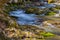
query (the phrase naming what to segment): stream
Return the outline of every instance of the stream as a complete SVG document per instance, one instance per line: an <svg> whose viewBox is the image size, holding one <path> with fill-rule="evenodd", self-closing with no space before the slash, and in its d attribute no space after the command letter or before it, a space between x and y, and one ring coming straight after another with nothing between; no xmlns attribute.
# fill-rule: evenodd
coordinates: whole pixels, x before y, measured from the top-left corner
<svg viewBox="0 0 60 40"><path fill-rule="evenodd" d="M17 11L12 11L10 12L10 16L18 17L17 18L16 20L18 24L23 25L32 25L38 27L38 28L42 28L49 32L51 32L55 34L60 35L60 30L59 32L60 29L55 27L55 26L50 23L45 22L46 25L47 23L47 27L43 27L44 23L43 24L44 20L41 18L35 17L38 15L32 14L26 14L25 11L21 10L15 10ZM39 20L41 21L38 21Z"/></svg>
<svg viewBox="0 0 60 40"><path fill-rule="evenodd" d="M16 19L18 24L23 25L40 25L41 24L46 20L48 20L46 18L38 16L40 17L37 16L39 15L31 14L26 14L25 11L21 10L15 10L17 11L12 11L10 12L10 16L13 16L18 18ZM52 27L53 27L53 25L49 23L45 23L48 25ZM44 19L45 19L45 20L44 20Z"/></svg>
<svg viewBox="0 0 60 40"><path fill-rule="evenodd" d="M26 25L34 24L37 19L35 16L37 15L31 14L27 14L22 10L16 10L18 11L14 11L10 12L10 16L14 16L17 17L17 23L21 25L25 25L28 24Z"/></svg>

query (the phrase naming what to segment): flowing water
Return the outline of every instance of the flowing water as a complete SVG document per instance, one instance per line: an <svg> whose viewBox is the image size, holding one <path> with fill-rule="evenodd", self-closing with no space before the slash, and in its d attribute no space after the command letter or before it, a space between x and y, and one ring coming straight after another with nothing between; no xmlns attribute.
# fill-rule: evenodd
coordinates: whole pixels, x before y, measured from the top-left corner
<svg viewBox="0 0 60 40"><path fill-rule="evenodd" d="M50 23L45 22L46 25L47 23L47 27L43 27L44 23L43 24L44 20L43 19L45 18L41 19L43 18L38 18L37 15L33 14L26 14L25 11L21 10L15 10L17 11L12 11L10 12L10 16L13 16L18 18L16 19L18 24L23 25L31 25L35 26L39 28L42 28L49 32L51 32L55 34L60 35L60 30L59 32L60 29L56 28L55 26ZM41 20L39 21L37 23L37 20Z"/></svg>
<svg viewBox="0 0 60 40"><path fill-rule="evenodd" d="M26 25L33 24L34 24L37 19L35 16L37 15L31 14L27 14L22 10L16 10L18 11L14 11L10 12L10 16L14 16L17 17L17 22L21 25L25 25L28 24Z"/></svg>
<svg viewBox="0 0 60 40"><path fill-rule="evenodd" d="M35 25L40 26L40 24L39 24L41 21L41 25L43 21L44 22L43 18L38 18L37 15L33 14L26 14L25 11L21 10L15 10L17 11L12 11L10 12L10 16L13 16L18 18L16 19L18 24L24 25L28 24L26 25L33 25L37 26ZM52 24L48 23L45 23L49 26L54 27ZM37 20L41 20L39 21L37 23ZM39 25L37 25L38 23Z"/></svg>

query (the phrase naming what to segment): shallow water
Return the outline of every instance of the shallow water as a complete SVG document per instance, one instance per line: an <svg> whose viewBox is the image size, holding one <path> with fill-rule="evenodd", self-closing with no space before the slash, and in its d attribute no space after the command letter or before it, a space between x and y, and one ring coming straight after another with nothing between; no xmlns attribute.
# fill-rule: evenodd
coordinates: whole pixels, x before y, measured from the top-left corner
<svg viewBox="0 0 60 40"><path fill-rule="evenodd" d="M26 25L33 24L34 24L37 19L35 16L37 15L33 14L27 14L22 10L18 10L10 12L10 16L14 16L18 18L16 19L19 24L21 25L25 25L28 24Z"/></svg>
<svg viewBox="0 0 60 40"><path fill-rule="evenodd" d="M50 23L46 23L47 25L47 27L43 26L44 24L43 25L44 20L42 20L47 18L41 17L37 17L37 15L33 14L26 14L25 11L21 10L15 10L17 11L12 11L10 12L10 16L18 17L17 18L16 20L18 24L23 25L31 25L36 26L36 27L45 29L45 31L54 33L55 34L60 35L60 30L59 32L60 29L56 28L55 26ZM38 22L36 21L39 20Z"/></svg>
<svg viewBox="0 0 60 40"><path fill-rule="evenodd" d="M35 24L35 25L39 24L40 26L40 23L43 24L41 23L45 21L42 19L46 19L44 17L40 18L42 17L37 17L37 15L33 14L26 14L25 11L21 10L15 10L17 11L12 11L10 12L10 16L13 16L18 18L16 19L19 24L24 25L28 25L33 24L31 25ZM52 24L48 23L45 23L49 26L54 27ZM38 20L39 20L39 21L38 22Z"/></svg>

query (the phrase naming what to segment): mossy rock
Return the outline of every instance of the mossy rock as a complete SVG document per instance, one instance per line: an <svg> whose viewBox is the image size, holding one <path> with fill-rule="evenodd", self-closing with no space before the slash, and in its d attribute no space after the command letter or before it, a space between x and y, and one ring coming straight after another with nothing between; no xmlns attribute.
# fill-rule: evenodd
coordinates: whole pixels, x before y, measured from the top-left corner
<svg viewBox="0 0 60 40"><path fill-rule="evenodd" d="M26 13L29 14L30 13L34 13L34 9L32 8L28 8L27 10L26 8Z"/></svg>
<svg viewBox="0 0 60 40"><path fill-rule="evenodd" d="M44 11L44 10L34 7L29 7L31 8L27 8L26 11L27 14L34 14L39 15L43 13Z"/></svg>
<svg viewBox="0 0 60 40"><path fill-rule="evenodd" d="M55 9L56 7L56 9L60 9L60 5L56 5Z"/></svg>
<svg viewBox="0 0 60 40"><path fill-rule="evenodd" d="M39 10L34 14L39 15L43 13L43 11L41 10Z"/></svg>
<svg viewBox="0 0 60 40"><path fill-rule="evenodd" d="M50 37L55 35L49 32L46 33L41 33L41 35L43 35L45 37Z"/></svg>
<svg viewBox="0 0 60 40"><path fill-rule="evenodd" d="M46 13L45 15L48 16L52 16L56 14L56 13L51 11L51 12Z"/></svg>
<svg viewBox="0 0 60 40"><path fill-rule="evenodd" d="M20 5L21 10L22 9L25 9L25 5Z"/></svg>

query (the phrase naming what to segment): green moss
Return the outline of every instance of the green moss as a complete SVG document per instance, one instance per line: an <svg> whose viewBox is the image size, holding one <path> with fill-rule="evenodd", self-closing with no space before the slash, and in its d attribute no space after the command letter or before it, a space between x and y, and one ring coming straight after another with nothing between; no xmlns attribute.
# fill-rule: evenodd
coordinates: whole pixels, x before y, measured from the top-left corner
<svg viewBox="0 0 60 40"><path fill-rule="evenodd" d="M41 33L41 35L43 35L45 37L50 37L55 35L53 34L48 32L46 33Z"/></svg>
<svg viewBox="0 0 60 40"><path fill-rule="evenodd" d="M50 16L52 16L56 14L56 13L51 11L51 12L46 13L45 15Z"/></svg>

